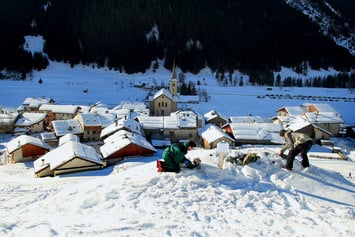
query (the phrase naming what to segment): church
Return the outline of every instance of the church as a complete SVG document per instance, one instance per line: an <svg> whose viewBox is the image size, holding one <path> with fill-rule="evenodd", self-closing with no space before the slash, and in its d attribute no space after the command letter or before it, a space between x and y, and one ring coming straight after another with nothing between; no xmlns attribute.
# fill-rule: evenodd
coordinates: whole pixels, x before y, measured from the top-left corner
<svg viewBox="0 0 355 237"><path fill-rule="evenodd" d="M171 76L169 80L169 89L162 88L149 98L150 110L150 116L169 116L172 112L176 112L178 109L178 104L195 103L199 102L199 96L181 96L178 92L178 82L176 74L175 65L174 65Z"/></svg>

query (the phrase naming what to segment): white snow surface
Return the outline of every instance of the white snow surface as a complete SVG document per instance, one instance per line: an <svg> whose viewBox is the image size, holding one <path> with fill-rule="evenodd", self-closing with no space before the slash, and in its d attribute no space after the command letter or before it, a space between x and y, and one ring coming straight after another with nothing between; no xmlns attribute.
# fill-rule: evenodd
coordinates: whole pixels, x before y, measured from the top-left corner
<svg viewBox="0 0 355 237"><path fill-rule="evenodd" d="M197 148L187 154L190 159L198 157L202 160L201 170L183 170L179 173L157 173L156 162L163 152L160 148L154 156L132 158L104 169L35 179L33 162L0 165L0 236L16 237L79 236L234 236L355 236L355 190L354 179L348 178L349 172L355 173L355 145L353 139L334 139L335 145L340 146L350 159L346 161L310 158L311 167L304 169L296 162L294 171L289 172L279 168L284 161L277 156L280 146L245 146L230 150L230 155L254 152L261 158L245 166L238 166L226 161L222 170L218 168L218 156L215 149L209 150ZM171 72L160 67L158 74L150 71L143 74L128 75L111 70L84 66L71 67L63 63L51 62L47 70L32 73L32 81L0 80L0 104L9 107L18 107L28 97L50 97L60 104L77 104L90 105L99 101L110 106L115 106L122 101L144 101L148 91L131 86L137 82L156 81L158 86L162 80L167 84ZM206 69L197 75L187 74L186 80L195 81L199 80L210 96L210 101L192 105L193 109L202 114L214 109L227 116L244 116L250 114L265 117L274 116L279 108L286 106L296 106L309 101L302 99L284 99L256 98L271 92L262 87L223 87L218 85L210 71ZM273 94L316 95L336 97L355 97L346 89L298 88L273 88ZM346 123L355 124L354 108L355 102L328 101L342 116ZM4 149L11 136L0 134L0 151ZM316 152L319 147L313 146L312 151ZM43 81L42 85L38 83L40 77Z"/></svg>

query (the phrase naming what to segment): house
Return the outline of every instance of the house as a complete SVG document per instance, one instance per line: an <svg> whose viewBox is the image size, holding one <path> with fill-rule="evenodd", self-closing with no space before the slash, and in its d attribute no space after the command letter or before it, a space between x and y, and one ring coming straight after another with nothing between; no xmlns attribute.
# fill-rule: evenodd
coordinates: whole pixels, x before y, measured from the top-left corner
<svg viewBox="0 0 355 237"><path fill-rule="evenodd" d="M203 145L203 147L207 149L211 149L216 148L218 143L223 142L225 142L229 144L229 146L233 146L235 144L235 140L216 125L210 124L205 127L203 131L199 132L202 139Z"/></svg>
<svg viewBox="0 0 355 237"><path fill-rule="evenodd" d="M81 125L77 119L70 119L66 120L58 120L52 121L50 125L51 129L51 130L57 137L58 138L63 136L68 133L73 133L71 134L78 135L81 139L82 137L84 132L82 127L81 126Z"/></svg>
<svg viewBox="0 0 355 237"><path fill-rule="evenodd" d="M42 112L47 113L46 124L47 125L51 123L52 121L57 120L62 120L73 119L77 114L80 109L80 107L76 105L60 105L48 104L44 104L39 107L39 112Z"/></svg>
<svg viewBox="0 0 355 237"><path fill-rule="evenodd" d="M41 140L41 139L26 135L22 135L18 137L13 139L7 143L6 147L6 151L7 155L9 158L8 162L11 163L30 161L34 160L48 152L50 149L48 145Z"/></svg>
<svg viewBox="0 0 355 237"><path fill-rule="evenodd" d="M19 114L15 109L5 108L4 109L1 105L0 108L0 133L9 133L13 132L14 128L15 128L15 124L18 118Z"/></svg>
<svg viewBox="0 0 355 237"><path fill-rule="evenodd" d="M306 118L302 117L298 117L288 124L286 128L291 130L292 131L306 134L307 135L315 140L321 140L325 139L325 140L329 139L332 134L328 131L320 127L315 124L310 123Z"/></svg>
<svg viewBox="0 0 355 237"><path fill-rule="evenodd" d="M99 169L103 167L103 162L102 162L100 154L97 153L94 148L74 141L69 141L42 156L34 162L34 172L36 177L54 176L57 175L69 173L76 172Z"/></svg>
<svg viewBox="0 0 355 237"><path fill-rule="evenodd" d="M152 155L157 151L141 134L132 133L124 130L120 130L104 140L104 145L101 146L100 149L104 161L107 165L116 163L128 157L139 156L147 156Z"/></svg>
<svg viewBox="0 0 355 237"><path fill-rule="evenodd" d="M304 119L310 123L312 128L318 131L314 134L316 138L323 138L329 136L325 134L329 134L332 136L339 136L343 121L339 113L331 106L327 104L319 104L305 103L300 106L283 107L277 111L277 116L271 119L276 123L282 124L285 128L295 123L294 120L298 121L298 118ZM306 129L306 134L312 134L312 131L310 129Z"/></svg>
<svg viewBox="0 0 355 237"><path fill-rule="evenodd" d="M276 144L282 144L284 143L283 139L279 136L279 132L282 127L280 124L276 124L271 122L266 122L260 123L262 122L243 123L237 122L239 123L229 123L223 126L222 127L223 131L235 139L236 145L249 144L261 144L265 145Z"/></svg>
<svg viewBox="0 0 355 237"><path fill-rule="evenodd" d="M328 104L312 104L306 103L301 106L304 108L305 112L306 111L304 115L307 120L311 123L317 127L330 132L333 136L339 136L339 133L341 129L341 126L344 122L341 117L339 113L331 106Z"/></svg>
<svg viewBox="0 0 355 237"><path fill-rule="evenodd" d="M20 115L20 116L16 122L15 126L15 130L23 130L29 133L34 133L43 132L44 130L45 124L45 120L47 115L48 114L44 113L25 112Z"/></svg>
<svg viewBox="0 0 355 237"><path fill-rule="evenodd" d="M135 120L131 119L121 118L122 119L115 120L115 122L106 127L102 129L100 136L100 137L103 141L104 139L120 130L124 130L142 135L142 129L140 124Z"/></svg>
<svg viewBox="0 0 355 237"><path fill-rule="evenodd" d="M137 116L136 119L141 125L145 135L149 141L156 140L169 140L174 143L183 140L190 140L199 141L200 138L198 133L198 129L202 127L202 117L198 114L192 110L180 110L173 113L169 116Z"/></svg>
<svg viewBox="0 0 355 237"><path fill-rule="evenodd" d="M79 121L80 124L83 129L83 141L100 141L100 135L102 131L102 129L108 126L114 122L116 118L115 114L107 113L101 114L96 112L92 113L93 112L89 112L85 113L80 113L74 118Z"/></svg>
<svg viewBox="0 0 355 237"><path fill-rule="evenodd" d="M40 106L44 104L51 104L55 102L52 99L43 97L41 98L31 97L29 97L25 99L23 103L17 110L21 112L30 112L39 111Z"/></svg>
<svg viewBox="0 0 355 237"><path fill-rule="evenodd" d="M210 111L204 114L205 123L208 124L213 124L219 127L220 127L228 122L228 119L227 119L220 115L217 111L213 110Z"/></svg>

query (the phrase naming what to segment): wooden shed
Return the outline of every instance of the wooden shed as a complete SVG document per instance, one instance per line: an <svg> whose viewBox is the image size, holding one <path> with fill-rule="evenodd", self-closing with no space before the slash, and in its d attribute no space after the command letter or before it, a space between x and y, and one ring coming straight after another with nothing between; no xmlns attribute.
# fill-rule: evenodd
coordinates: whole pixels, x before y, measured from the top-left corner
<svg viewBox="0 0 355 237"><path fill-rule="evenodd" d="M102 162L100 154L97 153L93 147L82 144L78 142L72 141L65 142L66 143L47 153L35 161L34 162L34 171L36 177L53 176L61 174L91 170L99 169L103 167L103 162Z"/></svg>
<svg viewBox="0 0 355 237"><path fill-rule="evenodd" d="M45 143L41 139L26 135L22 135L7 143L7 154L9 158L10 158L8 162L11 163L30 161L34 160L48 152L50 150L49 146Z"/></svg>
<svg viewBox="0 0 355 237"><path fill-rule="evenodd" d="M235 140L230 136L226 133L220 128L214 125L209 125L211 126L206 126L205 130L201 132L201 136L203 143L203 147L207 149L211 149L216 148L218 143L222 142L226 142L227 143L231 146L233 146L235 142Z"/></svg>
<svg viewBox="0 0 355 237"><path fill-rule="evenodd" d="M142 156L147 156L152 155L157 151L144 137L140 135L135 133L131 133L124 130L121 130L104 140L104 145L100 147L101 153L106 164L113 164L122 160L127 157Z"/></svg>

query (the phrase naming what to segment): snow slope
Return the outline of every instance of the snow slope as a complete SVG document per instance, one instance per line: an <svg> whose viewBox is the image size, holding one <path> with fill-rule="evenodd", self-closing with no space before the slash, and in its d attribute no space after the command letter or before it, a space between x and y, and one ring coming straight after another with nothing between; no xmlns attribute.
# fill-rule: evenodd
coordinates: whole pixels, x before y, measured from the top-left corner
<svg viewBox="0 0 355 237"><path fill-rule="evenodd" d="M183 170L180 174L168 173L157 173L155 165L160 153L153 157L134 159L113 167L109 167L103 170L79 173L51 178L34 178L32 163L0 166L1 191L0 198L0 235L7 236L354 236L355 184L339 173L313 165L305 170L289 172L280 169L281 160L277 156L274 148L244 148L237 152L257 152L261 158L256 162L244 167L226 162L223 170L217 168L218 160L214 150L197 149L188 154L189 158L201 157L203 164L201 170Z"/></svg>

